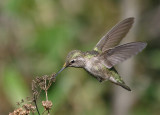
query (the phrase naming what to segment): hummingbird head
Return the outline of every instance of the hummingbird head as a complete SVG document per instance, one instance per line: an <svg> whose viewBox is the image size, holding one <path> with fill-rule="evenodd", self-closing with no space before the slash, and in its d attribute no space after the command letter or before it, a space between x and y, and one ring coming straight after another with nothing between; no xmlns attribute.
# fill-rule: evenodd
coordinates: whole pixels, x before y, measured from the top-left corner
<svg viewBox="0 0 160 115"><path fill-rule="evenodd" d="M85 61L83 57L83 53L79 50L74 50L70 52L69 52L67 56L66 61L64 65L64 66L69 67L78 67L76 68L80 67L84 67L84 61Z"/></svg>
<svg viewBox="0 0 160 115"><path fill-rule="evenodd" d="M74 50L70 52L69 52L67 56L66 61L63 66L61 70L56 74L58 74L66 68L69 67L74 67L78 68L86 66L85 65L85 59L83 58L84 56L83 57L83 52L82 52L79 50Z"/></svg>

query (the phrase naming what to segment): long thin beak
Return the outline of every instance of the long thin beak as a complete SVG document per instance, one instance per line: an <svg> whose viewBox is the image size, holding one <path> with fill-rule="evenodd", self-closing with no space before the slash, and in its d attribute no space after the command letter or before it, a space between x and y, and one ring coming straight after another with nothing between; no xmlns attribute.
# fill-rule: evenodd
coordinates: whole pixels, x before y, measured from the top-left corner
<svg viewBox="0 0 160 115"><path fill-rule="evenodd" d="M57 74L53 77L55 77L60 73L66 68L66 62L58 73L55 73Z"/></svg>
<svg viewBox="0 0 160 115"><path fill-rule="evenodd" d="M57 74L61 73L66 67L62 67L61 69Z"/></svg>

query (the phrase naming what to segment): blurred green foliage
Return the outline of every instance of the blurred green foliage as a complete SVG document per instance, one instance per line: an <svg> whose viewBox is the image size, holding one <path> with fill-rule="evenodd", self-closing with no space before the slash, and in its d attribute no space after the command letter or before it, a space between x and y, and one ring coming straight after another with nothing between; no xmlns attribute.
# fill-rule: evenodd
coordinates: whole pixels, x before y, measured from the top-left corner
<svg viewBox="0 0 160 115"><path fill-rule="evenodd" d="M7 67L9 68L5 68L6 70L4 74L5 78L4 76L3 84L5 93L7 97L13 106L15 107L15 103L19 101L20 97L22 99L27 95L29 95L29 90L26 84L26 83L21 75L19 75L19 72L12 67L11 68ZM14 90L15 89L17 90Z"/></svg>
<svg viewBox="0 0 160 115"><path fill-rule="evenodd" d="M94 0L96 1L88 0L51 0L6 0L0 2L0 78L0 114L7 114L11 111L13 111L16 105L16 101L31 95L31 81L34 77L46 74L51 74L58 71L64 63L66 55L70 50L79 49L84 51L91 50L103 34L119 21L120 13L120 8L121 0ZM105 83L101 84L81 69L70 68L61 73L56 82L48 91L49 98L53 103L53 109L51 112L57 115L103 115L112 113L112 85L109 83ZM149 0L143 6L141 10L145 14L140 17L143 23L140 23L139 35L136 35L142 38L141 40L148 41L148 46L142 55L138 56L137 63L137 73L134 74L140 77L135 80L137 88L142 87L142 92L132 108L133 115L158 115L160 112L160 87L159 83L160 79L159 77L160 71L160 52L159 39L160 35L154 37L148 33L151 31L143 28L154 28L155 25L150 26L144 26L148 23L144 19L151 16L145 12L154 11L160 4L155 0ZM38 101L38 105L41 106L41 101ZM44 108L40 107L40 111L42 112ZM141 0L140 4L146 1L145 0ZM144 63L142 65L138 62Z"/></svg>

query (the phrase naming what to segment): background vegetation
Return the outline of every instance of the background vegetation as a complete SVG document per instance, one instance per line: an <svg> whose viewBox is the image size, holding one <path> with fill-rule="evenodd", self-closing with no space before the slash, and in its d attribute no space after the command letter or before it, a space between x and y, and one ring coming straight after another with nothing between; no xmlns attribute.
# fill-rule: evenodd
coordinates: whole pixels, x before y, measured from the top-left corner
<svg viewBox="0 0 160 115"><path fill-rule="evenodd" d="M149 44L142 53L126 62L125 66L120 64L119 69L120 74L131 87L133 91L132 92L128 92L119 87L115 86L108 82L100 83L89 75L82 69L69 68L62 72L57 79L55 84L48 91L49 100L52 100L53 104L52 114L59 115L119 115L158 115L160 112L160 21L160 4L159 0L89 0L1 0L0 3L0 115L6 115L16 108L16 102L27 96L31 95L31 81L35 76L49 75L59 70L62 66L68 52L74 49L78 49L84 51L91 50L101 37L114 25L121 20L130 16L135 16L135 25L131 30L128 36L124 39L123 43L127 41L145 41ZM40 100L38 106L42 105ZM40 109L41 113L44 110Z"/></svg>

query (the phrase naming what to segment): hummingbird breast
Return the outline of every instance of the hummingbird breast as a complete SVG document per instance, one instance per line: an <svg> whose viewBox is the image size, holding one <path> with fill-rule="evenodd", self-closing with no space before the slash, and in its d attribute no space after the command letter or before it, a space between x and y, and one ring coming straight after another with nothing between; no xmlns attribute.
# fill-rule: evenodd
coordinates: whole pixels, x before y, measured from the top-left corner
<svg viewBox="0 0 160 115"><path fill-rule="evenodd" d="M95 57L90 58L86 58L85 69L85 70L95 77L99 80L101 80L102 81L107 79L108 77L107 76L108 70L101 62L101 60L97 59L99 58L95 56Z"/></svg>

